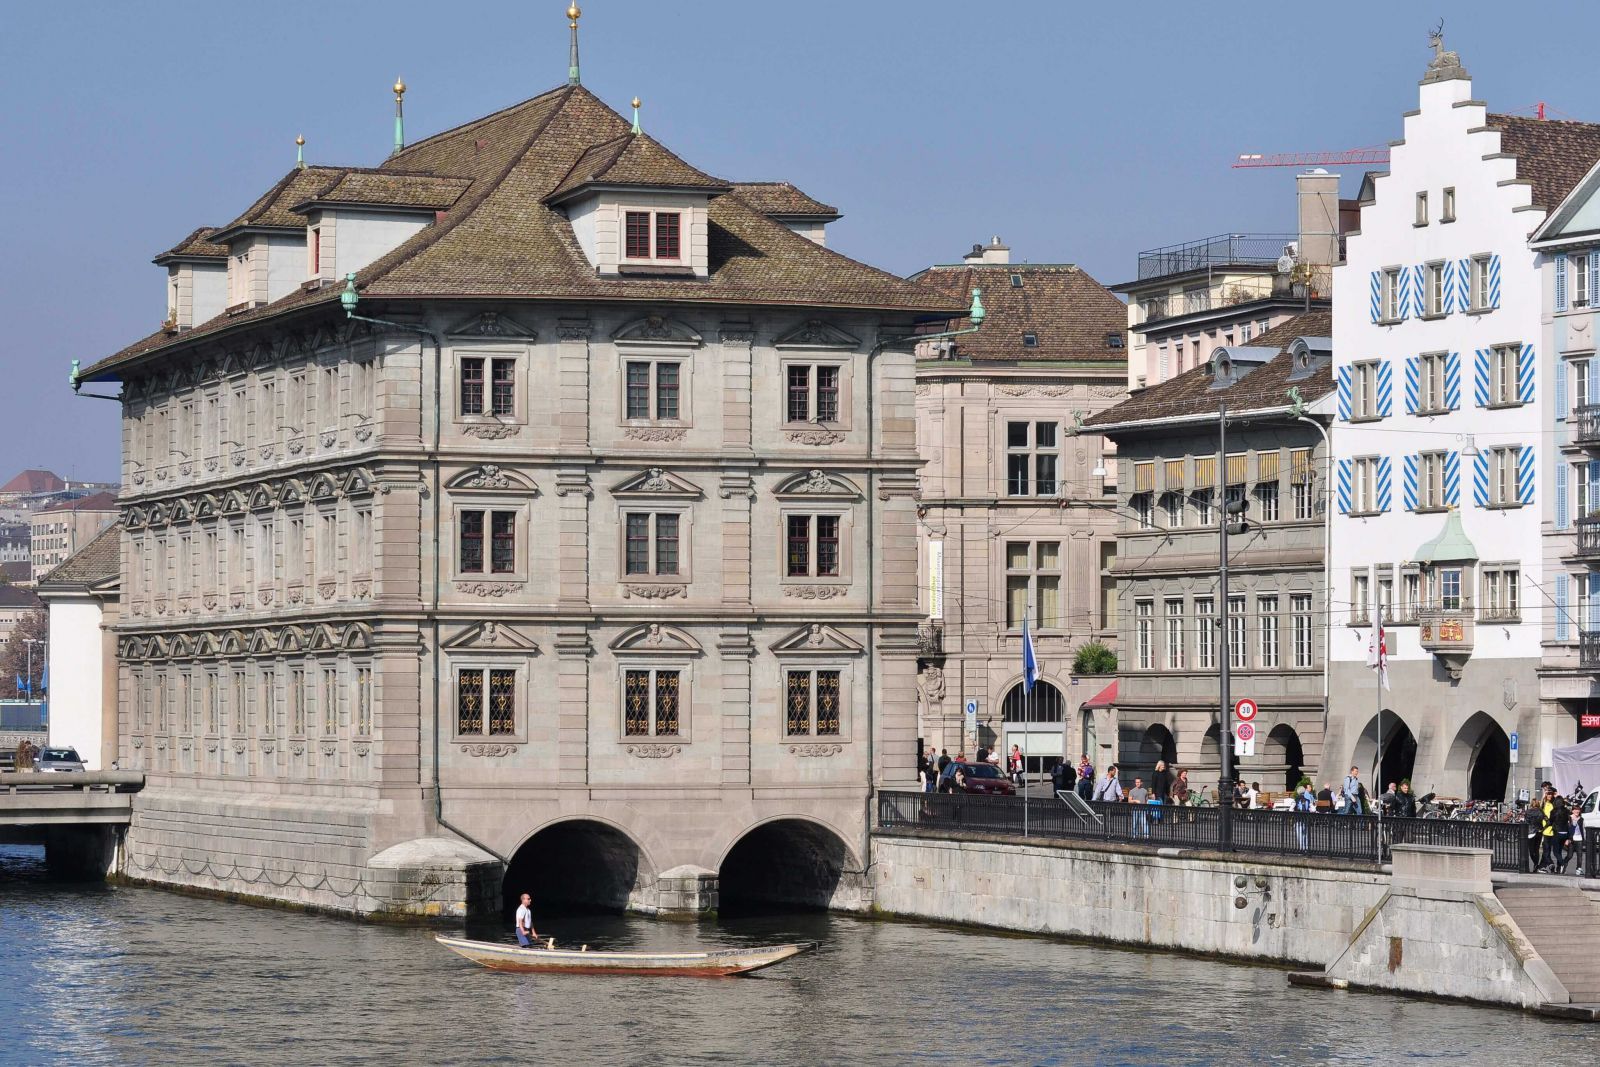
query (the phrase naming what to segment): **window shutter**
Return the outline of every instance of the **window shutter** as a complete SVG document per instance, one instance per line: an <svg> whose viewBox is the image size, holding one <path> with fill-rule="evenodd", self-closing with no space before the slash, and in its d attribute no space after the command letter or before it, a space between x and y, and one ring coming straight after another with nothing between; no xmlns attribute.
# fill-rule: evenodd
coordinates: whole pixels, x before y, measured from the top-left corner
<svg viewBox="0 0 1600 1067"><path fill-rule="evenodd" d="M1589 594L1588 617L1582 621L1582 633L1593 633L1600 632L1600 573L1590 573L1587 577Z"/></svg>
<svg viewBox="0 0 1600 1067"><path fill-rule="evenodd" d="M1377 391L1376 414L1380 417L1389 417L1392 413L1392 362L1387 359L1376 364L1376 377Z"/></svg>
<svg viewBox="0 0 1600 1067"><path fill-rule="evenodd" d="M1412 293L1412 315L1419 317L1426 312L1426 269L1424 265L1418 265L1410 268L1413 276Z"/></svg>
<svg viewBox="0 0 1600 1067"><path fill-rule="evenodd" d="M1588 360L1587 390L1588 402L1590 406L1600 405L1600 382L1600 360L1592 357Z"/></svg>
<svg viewBox="0 0 1600 1067"><path fill-rule="evenodd" d="M1488 272L1488 307L1497 309L1500 305L1500 256L1496 254L1489 257Z"/></svg>
<svg viewBox="0 0 1600 1067"><path fill-rule="evenodd" d="M1407 414L1414 414L1420 410L1420 399L1419 395L1420 379L1420 358L1413 357L1405 359L1405 410Z"/></svg>
<svg viewBox="0 0 1600 1067"><path fill-rule="evenodd" d="M1520 401L1525 404L1533 403L1535 395L1536 354L1532 344L1524 344L1521 348L1518 359L1518 385Z"/></svg>
<svg viewBox="0 0 1600 1067"><path fill-rule="evenodd" d="M1418 506L1419 497L1418 490L1418 469L1419 461L1418 456L1413 454L1404 456L1403 479L1403 506L1406 511L1415 511Z"/></svg>
<svg viewBox="0 0 1600 1067"><path fill-rule="evenodd" d="M1384 456L1379 458L1377 465L1375 504L1377 511L1386 512L1390 509L1391 499L1391 485L1392 461L1390 457Z"/></svg>
<svg viewBox="0 0 1600 1067"><path fill-rule="evenodd" d="M1370 275L1370 314L1371 322L1375 324L1381 320L1382 310L1382 281L1381 272L1373 271Z"/></svg>
<svg viewBox="0 0 1600 1067"><path fill-rule="evenodd" d="M1523 446L1518 449L1517 458L1517 490L1519 503L1529 505L1535 502L1535 481L1536 477L1535 460L1535 449L1530 446Z"/></svg>
<svg viewBox="0 0 1600 1067"><path fill-rule="evenodd" d="M1347 514L1351 511L1352 493L1352 461L1348 459L1340 459L1338 463L1338 483L1337 487L1338 509L1341 514Z"/></svg>
<svg viewBox="0 0 1600 1067"><path fill-rule="evenodd" d="M1576 501L1578 519L1587 518L1596 510L1596 495L1600 488L1600 461L1588 461L1589 487L1588 499L1580 499Z"/></svg>
<svg viewBox="0 0 1600 1067"><path fill-rule="evenodd" d="M1559 422L1567 417L1567 377L1569 372L1566 364L1558 359L1555 369L1554 386L1554 395L1555 417Z"/></svg>
<svg viewBox="0 0 1600 1067"><path fill-rule="evenodd" d="M1455 285L1454 278L1456 267L1455 261L1446 261L1442 266L1442 310L1447 314L1460 310L1455 305Z"/></svg>
<svg viewBox="0 0 1600 1067"><path fill-rule="evenodd" d="M1556 603L1555 632L1555 641L1569 641L1569 619L1568 615L1569 589L1569 576L1563 573L1555 576L1555 599Z"/></svg>
<svg viewBox="0 0 1600 1067"><path fill-rule="evenodd" d="M1567 311L1567 258L1565 254L1556 254L1554 261L1554 293L1555 311L1560 312Z"/></svg>
<svg viewBox="0 0 1600 1067"><path fill-rule="evenodd" d="M1489 500L1488 461L1488 453L1481 452L1474 458L1473 471L1473 493L1474 503L1480 507L1488 506Z"/></svg>
<svg viewBox="0 0 1600 1067"><path fill-rule="evenodd" d="M1591 249L1588 253L1588 299L1590 308L1600 304L1596 299L1597 284L1600 284L1600 261L1600 249Z"/></svg>
<svg viewBox="0 0 1600 1067"><path fill-rule="evenodd" d="M1471 266L1470 258L1463 258L1457 262L1456 280L1457 294L1456 298L1458 310L1465 311L1470 308Z"/></svg>
<svg viewBox="0 0 1600 1067"><path fill-rule="evenodd" d="M1460 362L1459 353L1452 352L1447 354L1445 361L1445 369L1444 398L1446 409L1455 410L1460 406Z"/></svg>
<svg viewBox="0 0 1600 1067"><path fill-rule="evenodd" d="M1351 415L1351 368L1347 366L1338 368L1338 411L1340 420L1349 422Z"/></svg>
<svg viewBox="0 0 1600 1067"><path fill-rule="evenodd" d="M1444 485L1445 503L1450 506L1459 507L1460 501L1460 454L1456 452L1447 452L1444 459Z"/></svg>
<svg viewBox="0 0 1600 1067"><path fill-rule="evenodd" d="M1490 392L1490 352L1486 349L1478 349L1475 353L1475 375L1474 386L1475 406L1480 407L1488 407Z"/></svg>
<svg viewBox="0 0 1600 1067"><path fill-rule="evenodd" d="M1399 319L1411 318L1413 294L1414 290L1412 268L1402 267L1398 271L1398 284L1399 288L1397 313Z"/></svg>
<svg viewBox="0 0 1600 1067"><path fill-rule="evenodd" d="M1557 463L1555 474L1555 525L1557 529L1567 529L1569 525L1568 474L1568 464L1563 461Z"/></svg>

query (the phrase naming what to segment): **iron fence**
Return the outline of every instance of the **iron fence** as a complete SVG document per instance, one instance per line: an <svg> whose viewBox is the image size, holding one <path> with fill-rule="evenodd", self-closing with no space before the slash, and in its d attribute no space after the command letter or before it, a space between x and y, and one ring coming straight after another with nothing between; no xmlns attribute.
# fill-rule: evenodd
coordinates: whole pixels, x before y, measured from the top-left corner
<svg viewBox="0 0 1600 1067"><path fill-rule="evenodd" d="M1245 265L1266 266L1275 265L1287 245L1298 240L1297 234L1222 234L1198 240L1145 251L1138 255L1138 278L1142 280L1229 265Z"/></svg>
<svg viewBox="0 0 1600 1067"><path fill-rule="evenodd" d="M879 791L877 824L884 830L909 829L1084 840L1216 850L1221 847L1220 810L1214 806L1193 807L1092 803L1093 818L1080 814L1053 796L1031 798L967 794ZM1423 844L1490 849L1492 868L1499 870L1521 870L1525 846L1523 824L1436 819L1396 819L1263 810L1235 810L1232 814L1232 847L1234 851L1287 856L1308 856L1373 864L1388 861L1392 844Z"/></svg>

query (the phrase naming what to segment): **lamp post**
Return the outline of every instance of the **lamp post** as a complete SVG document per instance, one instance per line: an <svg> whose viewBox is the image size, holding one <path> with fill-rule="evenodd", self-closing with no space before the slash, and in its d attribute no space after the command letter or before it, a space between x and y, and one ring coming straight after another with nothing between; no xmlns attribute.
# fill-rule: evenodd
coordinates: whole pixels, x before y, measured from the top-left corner
<svg viewBox="0 0 1600 1067"><path fill-rule="evenodd" d="M1218 512L1219 528L1218 650L1220 725L1219 747L1221 763L1218 791L1219 819L1219 849L1231 851L1233 783L1232 718L1230 664L1231 656L1229 597L1229 549L1230 503L1227 498L1226 445L1226 401L1219 404L1219 444L1216 476L1221 498Z"/></svg>

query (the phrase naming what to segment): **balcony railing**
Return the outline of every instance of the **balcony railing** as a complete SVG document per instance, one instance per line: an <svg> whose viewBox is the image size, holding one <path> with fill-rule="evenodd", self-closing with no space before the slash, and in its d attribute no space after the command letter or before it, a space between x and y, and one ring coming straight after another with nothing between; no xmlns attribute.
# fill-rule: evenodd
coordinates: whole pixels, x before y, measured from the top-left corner
<svg viewBox="0 0 1600 1067"><path fill-rule="evenodd" d="M1600 404L1592 404L1579 407L1574 410L1571 417L1573 440L1575 444L1586 446L1600 446Z"/></svg>
<svg viewBox="0 0 1600 1067"><path fill-rule="evenodd" d="M1574 557L1582 560L1600 563L1600 515L1579 519L1575 524L1576 531Z"/></svg>
<svg viewBox="0 0 1600 1067"><path fill-rule="evenodd" d="M1589 669L1600 668L1600 631L1579 633L1579 661L1582 668Z"/></svg>
<svg viewBox="0 0 1600 1067"><path fill-rule="evenodd" d="M918 636L919 654L924 657L935 658L945 656L943 640L945 630L941 622L928 621L918 625Z"/></svg>
<svg viewBox="0 0 1600 1067"><path fill-rule="evenodd" d="M1273 266L1283 254L1285 246L1299 240L1296 234L1223 234L1203 239L1141 252L1138 257L1138 279L1144 280L1228 265Z"/></svg>

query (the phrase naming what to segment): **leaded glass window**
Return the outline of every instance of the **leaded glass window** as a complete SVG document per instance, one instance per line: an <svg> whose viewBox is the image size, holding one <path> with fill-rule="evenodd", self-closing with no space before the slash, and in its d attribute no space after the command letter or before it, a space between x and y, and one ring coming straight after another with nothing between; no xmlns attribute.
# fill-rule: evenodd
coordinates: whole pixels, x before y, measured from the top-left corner
<svg viewBox="0 0 1600 1067"><path fill-rule="evenodd" d="M493 735L503 735L515 733L515 671L504 669L489 670L490 689L489 698L489 733Z"/></svg>
<svg viewBox="0 0 1600 1067"><path fill-rule="evenodd" d="M680 732L681 671L673 670L626 670L624 676L624 732L626 736L678 736Z"/></svg>
<svg viewBox="0 0 1600 1067"><path fill-rule="evenodd" d="M484 670L461 670L458 675L457 716L457 734L478 734L483 732L484 714L482 689Z"/></svg>
<svg viewBox="0 0 1600 1067"><path fill-rule="evenodd" d="M625 675L625 735L630 736L648 736L650 732L650 671L628 670Z"/></svg>
<svg viewBox="0 0 1600 1067"><path fill-rule="evenodd" d="M655 690L655 734L659 736L676 736L679 732L679 674L675 671L656 671Z"/></svg>
<svg viewBox="0 0 1600 1067"><path fill-rule="evenodd" d="M491 569L495 573L512 573L515 569L515 534L514 525L515 513L507 511L497 511L492 513Z"/></svg>
<svg viewBox="0 0 1600 1067"><path fill-rule="evenodd" d="M841 672L837 670L791 670L786 673L786 735L791 736L838 736L841 732L842 692L841 687Z"/></svg>

